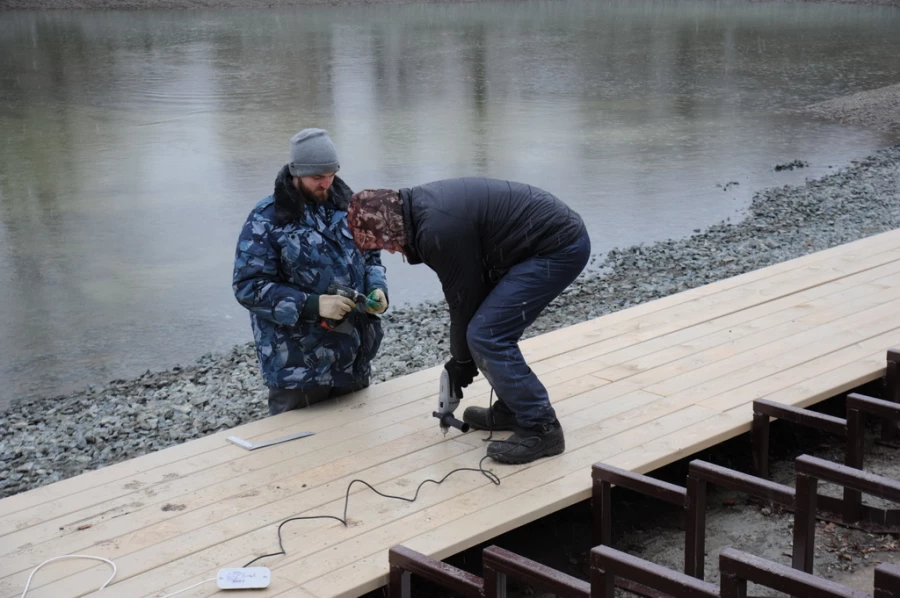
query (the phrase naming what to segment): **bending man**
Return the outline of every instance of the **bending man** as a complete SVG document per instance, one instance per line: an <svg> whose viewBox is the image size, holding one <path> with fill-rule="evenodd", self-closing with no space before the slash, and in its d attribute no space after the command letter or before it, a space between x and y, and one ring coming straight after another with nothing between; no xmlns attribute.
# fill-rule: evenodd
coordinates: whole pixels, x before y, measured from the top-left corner
<svg viewBox="0 0 900 598"><path fill-rule="evenodd" d="M402 190L367 190L354 194L348 209L348 222L358 247L365 251L381 249L401 252L411 264L424 263L438 274L450 311L451 358L445 366L459 397L480 369L499 396L491 408L468 407L462 419L475 429L514 430L510 440L491 442L486 454L503 463L524 463L565 451L564 435L545 387L526 363L517 342L543 309L579 275L590 257L590 241L581 217L550 193L525 184L481 178L466 178L440 181Z"/></svg>

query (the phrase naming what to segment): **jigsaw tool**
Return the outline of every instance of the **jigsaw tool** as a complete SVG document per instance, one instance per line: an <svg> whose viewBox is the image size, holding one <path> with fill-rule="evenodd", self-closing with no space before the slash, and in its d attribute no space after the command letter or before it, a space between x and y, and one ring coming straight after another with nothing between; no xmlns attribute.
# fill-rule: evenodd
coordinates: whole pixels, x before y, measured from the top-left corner
<svg viewBox="0 0 900 598"><path fill-rule="evenodd" d="M448 432L450 427L454 427L465 433L469 431L469 425L457 419L452 415L459 404L460 399L453 391L449 376L449 372L446 369L441 372L438 400L438 407L437 411L433 412L433 416L439 419L440 423L440 429L445 437Z"/></svg>

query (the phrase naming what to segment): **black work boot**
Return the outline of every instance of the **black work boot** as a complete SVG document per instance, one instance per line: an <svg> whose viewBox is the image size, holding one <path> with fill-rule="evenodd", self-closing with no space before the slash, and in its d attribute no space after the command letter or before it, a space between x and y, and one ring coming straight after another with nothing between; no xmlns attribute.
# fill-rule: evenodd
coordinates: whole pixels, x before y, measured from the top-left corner
<svg viewBox="0 0 900 598"><path fill-rule="evenodd" d="M565 443L563 431L560 422L556 419L554 422L529 428L516 428L514 434L506 440L494 441L490 443L487 449L487 455L494 460L508 464L517 464L528 463L543 457L561 454L565 449Z"/></svg>
<svg viewBox="0 0 900 598"><path fill-rule="evenodd" d="M516 421L515 415L502 401L498 400L492 404L491 408L475 407L470 407L466 408L463 414L463 421L468 424L471 428L478 430L510 431L515 429Z"/></svg>

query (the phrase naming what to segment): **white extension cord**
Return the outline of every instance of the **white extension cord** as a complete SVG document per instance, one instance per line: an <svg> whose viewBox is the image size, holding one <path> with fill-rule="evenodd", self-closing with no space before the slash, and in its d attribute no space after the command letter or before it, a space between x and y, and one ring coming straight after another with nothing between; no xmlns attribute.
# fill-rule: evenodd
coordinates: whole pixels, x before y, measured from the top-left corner
<svg viewBox="0 0 900 598"><path fill-rule="evenodd" d="M37 571L45 565L58 560L69 559L87 559L96 560L104 562L112 567L113 573L105 583L99 588L98 592L102 590L112 581L116 574L117 568L114 562L106 558L89 555L66 555L62 556L54 557L45 561L33 569L26 582L26 584L21 598L25 598L33 578Z"/></svg>
<svg viewBox="0 0 900 598"><path fill-rule="evenodd" d="M218 582L219 589L247 589L268 587L271 577L271 571L265 567L247 567L245 568L228 568L220 569L216 578L207 579L162 597L163 598L170 598L210 582ZM33 569L27 580L21 598L25 598L33 578L37 571L45 565L55 561L67 559L87 559L101 561L111 566L113 571L109 579L95 592L98 593L107 587L114 578L117 572L117 567L112 560L97 556L76 554L55 557L48 559Z"/></svg>

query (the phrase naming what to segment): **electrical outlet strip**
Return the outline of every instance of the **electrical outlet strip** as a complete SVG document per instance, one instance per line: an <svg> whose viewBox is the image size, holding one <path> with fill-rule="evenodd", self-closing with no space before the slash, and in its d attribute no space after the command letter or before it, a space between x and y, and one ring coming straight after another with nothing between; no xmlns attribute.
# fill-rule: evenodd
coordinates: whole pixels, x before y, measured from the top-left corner
<svg viewBox="0 0 900 598"><path fill-rule="evenodd" d="M259 589L268 587L271 580L271 571L266 567L247 567L245 568L223 568L218 571L217 578L217 584L219 589Z"/></svg>

